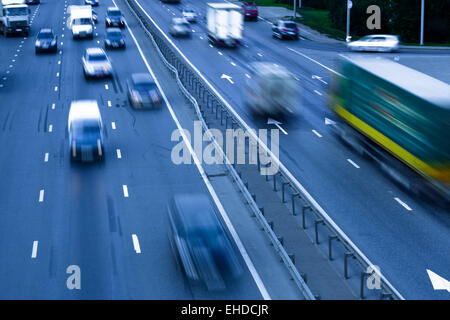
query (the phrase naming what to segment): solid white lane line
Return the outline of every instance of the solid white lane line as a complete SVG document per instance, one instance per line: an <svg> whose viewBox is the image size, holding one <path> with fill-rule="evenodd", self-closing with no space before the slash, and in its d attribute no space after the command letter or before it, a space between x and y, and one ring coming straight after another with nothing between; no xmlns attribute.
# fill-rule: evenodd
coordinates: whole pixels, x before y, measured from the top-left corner
<svg viewBox="0 0 450 320"><path fill-rule="evenodd" d="M124 197L127 197L125 198L129 197L129 195L127 185L123 185L123 191Z"/></svg>
<svg viewBox="0 0 450 320"><path fill-rule="evenodd" d="M394 198L394 199L407 210L410 211L412 211L412 209L405 203L397 197Z"/></svg>
<svg viewBox="0 0 450 320"><path fill-rule="evenodd" d="M231 222L222 205L203 168L200 163L198 158L194 151L192 146L186 136L183 129L170 104L160 84L143 53L141 48L130 28L126 25L127 28L134 41L142 59L147 69L155 80L155 82L161 93L171 116L173 119L189 151L204 182L216 205L242 256L262 296L266 300L270 300L271 298L254 265ZM135 2L152 22L165 36L173 45L173 43L146 12L142 7L139 2L135 1ZM116 7L117 6L114 0L112 0Z"/></svg>
<svg viewBox="0 0 450 320"><path fill-rule="evenodd" d="M34 241L33 244L32 252L31 257L32 259L33 257L33 259L37 257L38 241Z"/></svg>
<svg viewBox="0 0 450 320"><path fill-rule="evenodd" d="M350 159L348 159L346 160L354 166L354 167L359 169L360 168L355 162Z"/></svg>
<svg viewBox="0 0 450 320"><path fill-rule="evenodd" d="M134 249L137 254L140 254L141 252L141 251L138 238L136 234L132 234L132 238Z"/></svg>
<svg viewBox="0 0 450 320"><path fill-rule="evenodd" d="M120 159L122 158L120 149L118 149L116 150L117 154L117 158Z"/></svg>
<svg viewBox="0 0 450 320"><path fill-rule="evenodd" d="M111 101L108 100L107 103L108 107L111 107L112 105Z"/></svg>
<svg viewBox="0 0 450 320"><path fill-rule="evenodd" d="M39 202L43 202L44 200L44 191L45 193L44 189L41 189L40 191L39 198Z"/></svg>
<svg viewBox="0 0 450 320"><path fill-rule="evenodd" d="M111 125L113 130L117 129L116 128L116 126L115 122L112 122Z"/></svg>
<svg viewBox="0 0 450 320"><path fill-rule="evenodd" d="M322 96L322 92L321 94L318 90L314 90L315 93L321 96Z"/></svg>
<svg viewBox="0 0 450 320"><path fill-rule="evenodd" d="M316 136L318 136L320 139L322 136L322 135L318 133L314 128L312 131Z"/></svg>
<svg viewBox="0 0 450 320"><path fill-rule="evenodd" d="M291 48L287 47L287 49L291 51L296 53L296 54L300 55L313 62L319 65L329 71L340 76L344 76L343 75L328 67L315 60L304 54Z"/></svg>
<svg viewBox="0 0 450 320"><path fill-rule="evenodd" d="M49 153L45 153L45 155L44 162L48 162L48 159Z"/></svg>
<svg viewBox="0 0 450 320"><path fill-rule="evenodd" d="M51 132L52 132L53 127L50 123L48 131Z"/></svg>

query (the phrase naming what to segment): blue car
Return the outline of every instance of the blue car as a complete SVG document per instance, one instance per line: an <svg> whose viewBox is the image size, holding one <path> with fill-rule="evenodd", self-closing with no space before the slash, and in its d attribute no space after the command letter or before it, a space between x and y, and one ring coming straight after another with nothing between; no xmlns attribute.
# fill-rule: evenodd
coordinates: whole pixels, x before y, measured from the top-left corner
<svg viewBox="0 0 450 320"><path fill-rule="evenodd" d="M85 0L85 4L88 5L95 6L99 6L99 0Z"/></svg>
<svg viewBox="0 0 450 320"><path fill-rule="evenodd" d="M57 37L54 33L52 29L46 28L40 30L37 36L35 44L35 50L36 54L43 52L52 52L56 53L57 51Z"/></svg>

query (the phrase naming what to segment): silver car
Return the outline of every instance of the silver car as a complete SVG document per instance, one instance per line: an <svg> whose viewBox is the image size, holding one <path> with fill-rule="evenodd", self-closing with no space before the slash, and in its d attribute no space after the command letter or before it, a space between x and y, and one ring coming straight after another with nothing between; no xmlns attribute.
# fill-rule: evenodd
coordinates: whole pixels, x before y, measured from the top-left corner
<svg viewBox="0 0 450 320"><path fill-rule="evenodd" d="M395 35L367 35L356 41L353 41L347 44L348 48L352 51L365 51L386 52L393 52L398 50L399 44L399 38Z"/></svg>
<svg viewBox="0 0 450 320"><path fill-rule="evenodd" d="M195 10L189 8L185 8L182 12L183 19L184 17L188 22L192 23L196 23L197 21L197 12L196 14Z"/></svg>
<svg viewBox="0 0 450 320"><path fill-rule="evenodd" d="M82 63L84 71L84 75L86 79L95 77L98 78L108 77L112 77L113 73L112 66L110 61L103 49L99 48L87 48L82 58Z"/></svg>
<svg viewBox="0 0 450 320"><path fill-rule="evenodd" d="M171 27L169 31L170 34L175 37L190 37L191 35L191 29L188 21L184 18L173 18Z"/></svg>

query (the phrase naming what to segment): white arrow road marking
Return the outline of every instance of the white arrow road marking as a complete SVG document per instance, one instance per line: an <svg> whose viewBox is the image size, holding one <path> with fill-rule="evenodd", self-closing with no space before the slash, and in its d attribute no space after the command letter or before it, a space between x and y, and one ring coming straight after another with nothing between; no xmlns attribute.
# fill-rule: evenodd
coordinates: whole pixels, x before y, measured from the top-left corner
<svg viewBox="0 0 450 320"><path fill-rule="evenodd" d="M394 199L407 210L410 211L412 211L412 209L405 203L397 197L394 198Z"/></svg>
<svg viewBox="0 0 450 320"><path fill-rule="evenodd" d="M449 281L430 270L428 269L426 269L434 290L447 290L449 293L450 291L450 281Z"/></svg>
<svg viewBox="0 0 450 320"><path fill-rule="evenodd" d="M312 79L316 79L320 81L325 84L328 84L326 81L322 80L322 77L316 75L312 75Z"/></svg>
<svg viewBox="0 0 450 320"><path fill-rule="evenodd" d="M320 138L323 136L315 130L313 128L312 132L317 136Z"/></svg>
<svg viewBox="0 0 450 320"><path fill-rule="evenodd" d="M134 249L137 254L140 254L141 252L141 251L138 238L136 234L132 234L132 237Z"/></svg>
<svg viewBox="0 0 450 320"><path fill-rule="evenodd" d="M227 79L231 84L235 84L234 83L231 79L232 77L228 75L224 74L222 74L221 79Z"/></svg>
<svg viewBox="0 0 450 320"><path fill-rule="evenodd" d="M325 124L328 125L332 125L336 124L336 122L327 118L325 118Z"/></svg>
<svg viewBox="0 0 450 320"><path fill-rule="evenodd" d="M38 241L34 241L33 244L31 259L32 257L33 259L36 258L37 255Z"/></svg>
<svg viewBox="0 0 450 320"><path fill-rule="evenodd" d="M43 202L44 200L44 189L41 189L40 191L39 198L39 202Z"/></svg>
<svg viewBox="0 0 450 320"><path fill-rule="evenodd" d="M123 185L123 191L124 197L129 197L127 185Z"/></svg>
<svg viewBox="0 0 450 320"><path fill-rule="evenodd" d="M273 124L278 127L278 129L284 133L285 135L289 135L288 134L280 125L282 123L278 121L271 118L268 118L267 123L268 124Z"/></svg>

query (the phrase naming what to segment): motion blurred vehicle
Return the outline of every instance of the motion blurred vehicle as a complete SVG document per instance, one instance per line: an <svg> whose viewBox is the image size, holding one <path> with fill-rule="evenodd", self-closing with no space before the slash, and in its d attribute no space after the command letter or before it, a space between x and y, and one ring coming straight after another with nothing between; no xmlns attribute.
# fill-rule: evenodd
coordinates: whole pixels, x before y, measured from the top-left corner
<svg viewBox="0 0 450 320"><path fill-rule="evenodd" d="M110 61L103 49L99 48L87 48L82 58L82 63L84 71L84 75L86 79L90 78L94 78L112 77L113 73L112 66Z"/></svg>
<svg viewBox="0 0 450 320"><path fill-rule="evenodd" d="M122 14L119 8L115 7L108 7L107 10L105 22L107 28L112 27L117 27L122 28L125 26L125 22L123 18Z"/></svg>
<svg viewBox="0 0 450 320"><path fill-rule="evenodd" d="M180 3L180 0L160 0L164 3Z"/></svg>
<svg viewBox="0 0 450 320"><path fill-rule="evenodd" d="M104 43L105 49L122 49L126 48L126 46L124 38L122 34L121 29L117 28L107 28L106 31L105 41Z"/></svg>
<svg viewBox="0 0 450 320"><path fill-rule="evenodd" d="M350 42L347 44L348 48L352 51L366 51L387 52L393 52L399 49L399 40L397 36L393 35L367 35L356 41Z"/></svg>
<svg viewBox="0 0 450 320"><path fill-rule="evenodd" d="M255 114L259 116L267 116L277 118L293 115L297 113L300 103L300 87L291 73L282 66L276 66L272 63L266 62L254 62L249 65L251 71L250 78L246 79L243 95L245 105Z"/></svg>
<svg viewBox="0 0 450 320"><path fill-rule="evenodd" d="M133 73L127 83L128 100L133 108L140 108L155 107L160 106L162 102L162 98L158 88L154 80L150 74L146 73Z"/></svg>
<svg viewBox="0 0 450 320"><path fill-rule="evenodd" d="M225 229L215 212L208 197L203 194L182 194L174 196L168 206L168 211L170 223L170 232L169 237L172 249L178 263L190 281L203 283L209 290L216 290L225 289L228 283L238 278L242 273L242 268L238 253L230 238L229 234Z"/></svg>
<svg viewBox="0 0 450 320"><path fill-rule="evenodd" d="M67 10L69 15L67 22L67 27L72 31L73 39L82 38L88 38L93 39L94 34L93 31L93 23L94 25L92 14L92 7L89 5L70 5Z"/></svg>
<svg viewBox="0 0 450 320"><path fill-rule="evenodd" d="M87 161L104 160L104 151L103 128L102 121L98 105L96 100L79 100L77 101L72 101L70 106L68 120L69 149L71 161Z"/></svg>
<svg viewBox="0 0 450 320"><path fill-rule="evenodd" d="M99 0L85 0L85 4L87 5L91 5L92 7L97 6L99 6Z"/></svg>
<svg viewBox="0 0 450 320"><path fill-rule="evenodd" d="M52 29L48 28L45 28L40 30L36 38L35 47L35 51L36 53L47 52L52 52L56 53L57 51L57 37L54 33Z"/></svg>
<svg viewBox="0 0 450 320"><path fill-rule="evenodd" d="M26 0L25 3L29 5L32 4L40 4L40 0Z"/></svg>
<svg viewBox="0 0 450 320"><path fill-rule="evenodd" d="M25 2L25 0L0 0L0 32L6 37L13 34L20 34L28 37L30 30L30 18L31 10Z"/></svg>
<svg viewBox="0 0 450 320"><path fill-rule="evenodd" d="M207 3L207 29L208 39L211 44L222 46L235 47L241 44L243 25L243 19L240 7L234 4L228 3Z"/></svg>
<svg viewBox="0 0 450 320"><path fill-rule="evenodd" d="M272 36L276 38L283 39L291 39L298 40L299 38L299 30L297 25L295 22L291 21L278 20L273 24L272 29Z"/></svg>
<svg viewBox="0 0 450 320"><path fill-rule="evenodd" d="M252 20L257 21L258 19L258 10L257 5L253 2L244 2L242 5L244 20Z"/></svg>
<svg viewBox="0 0 450 320"><path fill-rule="evenodd" d="M173 18L172 21L171 28L170 26L169 34L175 37L191 37L191 32L192 32L188 21L184 18Z"/></svg>
<svg viewBox="0 0 450 320"><path fill-rule="evenodd" d="M439 202L443 199L450 203L450 85L388 59L379 59L362 56L353 56L339 60L339 73L344 76L334 76L331 86L328 104L340 119L334 127L341 139L359 153L373 160L395 181L413 194L423 195Z"/></svg>
<svg viewBox="0 0 450 320"><path fill-rule="evenodd" d="M92 11L92 19L95 25L96 24L98 23L98 17L97 13L93 10Z"/></svg>
<svg viewBox="0 0 450 320"><path fill-rule="evenodd" d="M192 23L196 23L197 21L197 17L198 17L196 12L195 11L195 10L189 8L185 8L184 10L183 8L182 14L183 18L185 18L188 22Z"/></svg>

